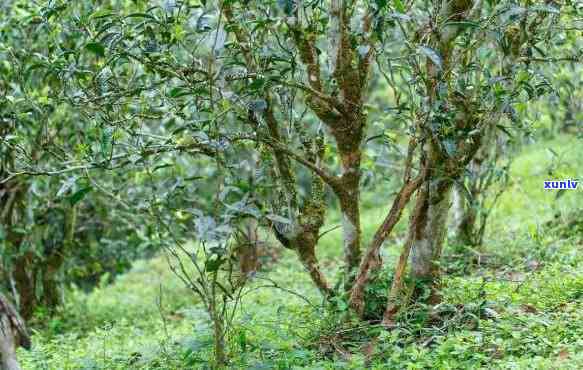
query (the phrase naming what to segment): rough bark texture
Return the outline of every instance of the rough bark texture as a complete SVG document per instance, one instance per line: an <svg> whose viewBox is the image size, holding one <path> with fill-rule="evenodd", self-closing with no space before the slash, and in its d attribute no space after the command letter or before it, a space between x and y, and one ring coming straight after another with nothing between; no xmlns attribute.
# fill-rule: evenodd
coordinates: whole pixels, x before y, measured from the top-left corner
<svg viewBox="0 0 583 370"><path fill-rule="evenodd" d="M343 1L335 0L330 3L329 11L331 28L329 33L330 47L330 73L333 77L333 83L329 88L333 91L327 92L321 78L320 63L313 34L302 28L301 24L291 25L292 33L302 62L306 67L310 89L307 89L306 103L320 120L329 127L337 145L342 169L341 176L331 186L339 200L342 214L345 264L345 270L349 282L353 278L352 274L359 264L361 255L360 197L361 159L362 155L361 150L366 119L363 108L363 99L365 95L373 47L365 56L360 57L350 41L350 20L347 4ZM364 22L366 30L371 25L367 17ZM371 40L363 40L364 45ZM295 19L299 19L298 13ZM350 283L344 286L349 287Z"/></svg>
<svg viewBox="0 0 583 370"><path fill-rule="evenodd" d="M323 295L326 297L333 295L333 292L328 282L319 265L316 255L316 248L317 240L314 234L310 233L303 233L296 241L298 248L296 249L298 256L304 267L309 274L313 282Z"/></svg>
<svg viewBox="0 0 583 370"><path fill-rule="evenodd" d="M304 8L300 3L293 7L293 15L285 18L301 63L306 69L306 82L289 82L290 86L302 91L304 101L318 119L328 127L337 145L342 171L340 177L323 167L323 148L317 156L309 155L310 150L305 151L309 158L303 158L286 146L286 137L280 133L282 125L278 123L277 106L266 91L265 98L267 105L264 117L268 130L270 146L276 160L277 174L286 189L289 207L293 211L299 210L297 220L292 220L297 228L291 236L276 231L276 236L284 246L295 250L315 283L323 293L330 290L318 266L315 251L326 206L322 198L316 201L310 200L307 205L297 196L295 174L290 162L290 157L312 170L312 183L323 181L330 186L339 200L342 214L346 276L351 280L360 261L361 250L360 200L361 150L366 122L363 102L369 77L370 65L375 49L371 43L372 14L367 14L363 19L363 33L357 43L352 40L351 19L351 4L342 0L333 0L327 4L330 19L329 38L329 75L332 79L322 80L317 34L310 30L305 18ZM251 38L243 27L239 27L234 5L229 2L223 2L223 11L240 46L248 70L252 72L262 69L256 63L249 47ZM357 52L357 48L367 48L364 54ZM255 126L260 129L260 124L256 121Z"/></svg>
<svg viewBox="0 0 583 370"><path fill-rule="evenodd" d="M0 293L0 369L5 370L20 370L16 355L16 349L21 346L29 350L31 345L29 335L24 323L15 309L9 301Z"/></svg>
<svg viewBox="0 0 583 370"><path fill-rule="evenodd" d="M348 193L342 197L340 202L342 215L342 222L345 264L346 272L349 273L355 269L359 263L361 255L360 245L361 237L360 213L359 204L359 195L357 190L353 189L354 193Z"/></svg>
<svg viewBox="0 0 583 370"><path fill-rule="evenodd" d="M362 235L360 217L360 194L361 164L362 153L361 148L364 123L363 117L356 116L343 124L343 129L335 129L333 132L337 142L342 166L342 174L340 178L340 186L335 191L339 199L342 218L345 264L346 273L349 277L348 281L353 279L350 275L359 266L361 255L361 237Z"/></svg>
<svg viewBox="0 0 583 370"><path fill-rule="evenodd" d="M10 323L7 317L0 314L0 358L1 370L20 370L21 368L17 360L16 355L16 351L15 340L11 330Z"/></svg>
<svg viewBox="0 0 583 370"><path fill-rule="evenodd" d="M423 167L428 169L424 184L417 194L416 203L416 219L410 224L411 246L411 276L418 283L423 283L431 288L430 304L439 301L437 286L439 275L439 265L445 237L448 211L451 205L451 188L468 162L472 158L480 144L478 139L469 140L465 137L450 137L449 140L455 140L456 154L447 152L441 144L447 133L436 131L424 124L420 128L428 136L422 150ZM468 100L438 94L438 85L448 83L454 49L454 41L462 30L459 26L444 30L437 30L431 34L430 44L437 50L442 62L439 67L429 57L426 62L426 83L428 103L431 108L443 111L454 109L457 113L452 123L459 130L470 130L477 122ZM440 16L444 19L461 21L467 18L473 5L472 1L443 2Z"/></svg>
<svg viewBox="0 0 583 370"><path fill-rule="evenodd" d="M310 276L312 280L324 296L330 296L332 291L318 263L316 252L316 247L319 236L319 231L323 224L326 210L323 177L330 183L331 175L322 176L324 172L320 170L321 160L324 154L324 144L318 139L310 138L304 143L305 157L300 157L300 162L312 170L311 179L312 191L310 196L302 201L298 196L296 178L290 157L291 152L286 146L286 138L281 132L281 124L276 113L277 106L272 99L268 89L264 95L267 105L263 118L269 138L270 147L275 158L275 165L274 173L283 186L286 206L291 212L294 229L292 233L287 234L278 230L277 224L272 224L274 233L283 246L296 252L300 261ZM292 32L302 59L308 70L308 81L314 93L322 97L319 63L314 45L315 40L309 37L301 30L301 24L296 24ZM223 5L223 11L227 21L231 23L233 32L242 50L248 72L255 72L260 69L252 55L249 42L250 38L246 30L240 27L232 4L226 1ZM325 115L330 115L328 106L320 107L327 104L309 95L307 99L309 105ZM251 112L250 117L251 124L257 129L261 128L261 121ZM296 156L292 157L297 160Z"/></svg>
<svg viewBox="0 0 583 370"><path fill-rule="evenodd" d="M448 211L451 205L450 199L451 187L451 182L447 180L439 180L436 188L434 192L426 188L421 191L428 194L419 196L420 205L422 212L416 223L410 226L415 228L414 234L411 258L411 269L412 275L416 280L425 281L432 283L439 277L439 261L441 254L445 237L446 225Z"/></svg>

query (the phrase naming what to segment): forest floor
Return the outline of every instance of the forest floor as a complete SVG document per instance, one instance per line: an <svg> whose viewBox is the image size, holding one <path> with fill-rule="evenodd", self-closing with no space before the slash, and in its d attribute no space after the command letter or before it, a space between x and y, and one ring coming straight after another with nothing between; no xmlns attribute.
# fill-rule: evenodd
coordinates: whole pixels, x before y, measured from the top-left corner
<svg viewBox="0 0 583 370"><path fill-rule="evenodd" d="M450 248L444 258L444 267L449 273L444 280L444 301L442 319L429 325L423 310L413 308L401 318L396 329L387 331L373 325L336 325L336 317L317 308L321 299L292 253L282 250L281 258L266 275L281 286L299 293L311 301L314 307L297 297L279 289L257 289L245 296L229 346L232 369L464 369L487 368L528 369L583 369L583 187L557 197L557 193L543 190L543 180L583 178L583 148L575 137L560 138L525 147L512 164L512 183L492 215L483 248L478 252L486 256L481 260L458 254ZM59 314L35 328L33 350L18 352L24 369L206 369L211 348L210 328L205 312L192 295L168 268L165 258L161 257L137 262L131 270L108 285L104 284L87 294L74 288L67 292L65 306ZM340 229L325 235L319 250L323 264L332 280L340 257ZM363 223L367 240L386 212L371 205L383 203L371 196L364 208ZM401 248L405 222L401 222L395 238L386 243L384 256L390 266ZM374 336L378 338L370 351L358 350ZM331 215L328 226L338 224L337 215ZM386 293L386 283L371 287ZM259 278L254 285L263 285Z"/></svg>

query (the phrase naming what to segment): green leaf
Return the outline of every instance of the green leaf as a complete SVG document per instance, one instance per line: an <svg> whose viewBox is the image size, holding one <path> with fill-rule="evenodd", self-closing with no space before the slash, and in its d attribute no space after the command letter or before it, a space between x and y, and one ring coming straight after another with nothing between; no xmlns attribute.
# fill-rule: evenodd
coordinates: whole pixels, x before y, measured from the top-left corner
<svg viewBox="0 0 583 370"><path fill-rule="evenodd" d="M87 187L82 188L67 198L71 206L75 205L83 199L87 194L93 190L92 187L89 186Z"/></svg>
<svg viewBox="0 0 583 370"><path fill-rule="evenodd" d="M405 7L401 0L393 0L393 4L395 9L396 10L401 13L405 13L406 11Z"/></svg>
<svg viewBox="0 0 583 370"><path fill-rule="evenodd" d="M91 42L87 44L86 43L85 47L87 50L93 53L99 57L104 57L105 55L105 47L102 43L98 42Z"/></svg>
<svg viewBox="0 0 583 370"><path fill-rule="evenodd" d="M502 125L497 125L496 127L505 133L510 137L513 137L512 133L508 130L508 128Z"/></svg>
<svg viewBox="0 0 583 370"><path fill-rule="evenodd" d="M104 18L114 15L112 14L115 14L108 10L101 10L91 14L89 17L89 19L95 19Z"/></svg>
<svg viewBox="0 0 583 370"><path fill-rule="evenodd" d="M146 18L151 19L155 21L157 21L157 18L150 14L146 13L133 13L128 15L124 18Z"/></svg>
<svg viewBox="0 0 583 370"><path fill-rule="evenodd" d="M254 79L248 87L248 89L255 91L259 90L264 87L266 81L264 80L266 79L259 77L261 78L258 78Z"/></svg>
<svg viewBox="0 0 583 370"><path fill-rule="evenodd" d="M440 69L442 68L442 60L438 53L434 50L431 48L427 46L420 46L419 48L418 46L419 53L420 52L430 59L433 63L435 65Z"/></svg>
<svg viewBox="0 0 583 370"><path fill-rule="evenodd" d="M44 16L47 18L45 19L49 19L53 16L56 15L66 9L68 7L65 5L61 5L53 7L45 8L45 11Z"/></svg>
<svg viewBox="0 0 583 370"><path fill-rule="evenodd" d="M182 87L178 86L180 87L175 87L170 90L168 94L169 97L173 98L177 98L188 95L191 93L189 89L184 87Z"/></svg>
<svg viewBox="0 0 583 370"><path fill-rule="evenodd" d="M245 332L243 329L239 331L238 341L240 346L243 353L245 353L247 349L247 339L245 333Z"/></svg>
<svg viewBox="0 0 583 370"><path fill-rule="evenodd" d="M219 258L213 259L206 261L205 266L205 271L210 272L216 272L225 261L226 260L220 257Z"/></svg>
<svg viewBox="0 0 583 370"><path fill-rule="evenodd" d="M375 0L375 3L377 7L377 9L381 9L385 7L387 4L387 0Z"/></svg>

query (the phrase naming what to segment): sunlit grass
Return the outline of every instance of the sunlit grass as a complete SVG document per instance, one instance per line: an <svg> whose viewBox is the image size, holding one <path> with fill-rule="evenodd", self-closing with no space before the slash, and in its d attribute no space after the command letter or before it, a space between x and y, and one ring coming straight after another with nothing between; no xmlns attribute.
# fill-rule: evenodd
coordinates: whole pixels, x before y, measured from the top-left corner
<svg viewBox="0 0 583 370"><path fill-rule="evenodd" d="M447 277L444 281L445 302L457 305L468 305L486 302L494 318L481 320L475 328L456 327L434 333L428 346L402 332L386 332L380 336L377 350L382 360L365 365L374 369L421 368L448 368L577 369L583 364L583 254L580 238L560 236L544 228L544 224L560 212L559 220L583 206L582 191L570 191L557 200L556 193L543 191L543 181L550 178L547 171L553 157L546 148L551 148L563 158L555 172L559 178L580 178L583 149L574 138L563 137L528 147L515 160L512 169L513 184L503 196L491 219L484 252L498 255L502 265L494 267L482 266L470 274ZM74 290L68 291L66 308L55 318L50 320L34 334L33 351L20 353L25 369L204 369L210 354L210 334L207 317L197 300L169 270L165 258L159 257L148 261L138 261L130 272L116 279L113 284L97 288L89 294ZM357 354L350 360L323 357L314 347L307 346L313 333L326 319L326 315L297 296L276 288L254 289L245 297L230 344L233 369L361 369L365 367L364 357ZM259 275L250 288L256 288L266 283L261 278L266 275L281 287L296 292L317 307L321 298L291 251L284 250L280 260L271 272ZM336 229L322 237L318 253L328 277L333 281L342 260L341 229ZM383 219L390 196L366 195L363 217L364 246ZM391 257L399 253L406 224L406 215L392 238L386 243L383 253ZM339 215L333 210L329 215L325 229L339 225Z"/></svg>

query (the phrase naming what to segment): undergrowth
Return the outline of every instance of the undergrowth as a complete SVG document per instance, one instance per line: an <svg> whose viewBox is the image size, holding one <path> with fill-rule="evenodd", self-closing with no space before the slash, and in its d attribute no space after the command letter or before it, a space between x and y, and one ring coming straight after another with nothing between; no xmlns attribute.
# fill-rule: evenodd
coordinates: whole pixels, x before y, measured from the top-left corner
<svg viewBox="0 0 583 370"><path fill-rule="evenodd" d="M570 148L559 170L572 176L581 175L576 165L583 151L564 137L540 146L527 148L516 160L512 172L513 184L501 198L493 217L482 249L461 254L450 249L443 260L442 269L447 272L442 282L443 303L434 308L419 304L404 307L397 316L395 327L388 331L379 325L391 282L392 270L405 231L402 222L395 238L387 242L383 254L386 264L373 278L366 291L367 303L364 322L350 317L345 297L338 297L332 305L326 306L291 252L286 250L268 276L284 289L266 288L256 289L246 295L229 339L230 368L237 369L461 369L486 368L517 369L578 369L583 367L583 225L581 191L574 191L559 198L542 190L543 172L553 160L547 157L546 147ZM211 352L211 333L207 317L191 294L168 269L163 257L137 263L129 273L117 278L113 284L100 286L89 294L72 287L67 294L65 305L55 317L38 316L34 325L33 350L18 352L25 369L206 369ZM319 252L325 272L332 277L337 271L340 230L334 230L323 237ZM363 210L366 239L370 238L382 215L378 209ZM337 225L338 215L330 215L329 229ZM250 288L262 286L260 274Z"/></svg>

